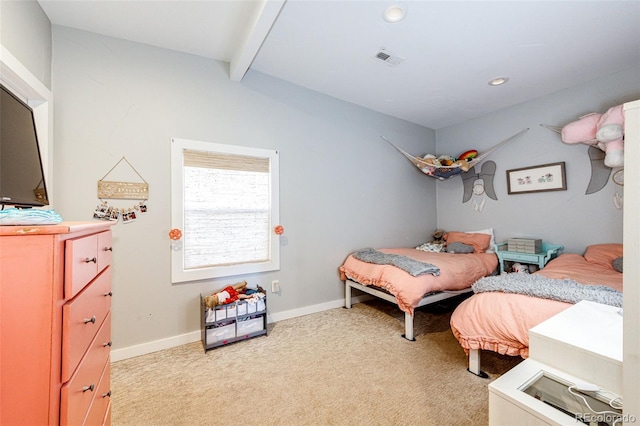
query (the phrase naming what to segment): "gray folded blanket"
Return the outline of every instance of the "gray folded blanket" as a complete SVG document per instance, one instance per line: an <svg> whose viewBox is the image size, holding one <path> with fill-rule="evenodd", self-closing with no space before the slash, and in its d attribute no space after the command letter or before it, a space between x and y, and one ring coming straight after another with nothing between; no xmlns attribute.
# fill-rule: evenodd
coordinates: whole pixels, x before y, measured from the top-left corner
<svg viewBox="0 0 640 426"><path fill-rule="evenodd" d="M378 251L372 248L366 248L352 253L352 256L357 259L368 263L392 265L397 267L405 271L414 277L423 274L431 274L437 277L440 273L440 269L436 265L415 260L405 256L394 254L389 254Z"/></svg>
<svg viewBox="0 0 640 426"><path fill-rule="evenodd" d="M622 307L622 293L610 287L603 285L585 285L569 279L552 279L536 274L511 273L502 275L482 278L472 285L474 293L487 292L498 292L522 294L535 297L560 301L574 304L582 300L586 300L616 307Z"/></svg>

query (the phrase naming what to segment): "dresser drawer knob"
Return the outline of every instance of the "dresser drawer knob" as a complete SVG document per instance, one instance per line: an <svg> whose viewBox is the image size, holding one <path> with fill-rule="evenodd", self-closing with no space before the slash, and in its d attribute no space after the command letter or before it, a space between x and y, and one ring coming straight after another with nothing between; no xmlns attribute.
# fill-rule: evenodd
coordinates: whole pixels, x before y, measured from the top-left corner
<svg viewBox="0 0 640 426"><path fill-rule="evenodd" d="M112 345L112 341L107 342L103 343L103 347L111 347Z"/></svg>
<svg viewBox="0 0 640 426"><path fill-rule="evenodd" d="M85 263L97 263L97 258L95 257L91 258L87 258L85 259Z"/></svg>
<svg viewBox="0 0 640 426"><path fill-rule="evenodd" d="M93 383L89 386L83 386L82 391L84 392L88 391L92 391L92 393L95 387L95 385Z"/></svg>
<svg viewBox="0 0 640 426"><path fill-rule="evenodd" d="M103 398L108 397L112 396L111 395L111 390L109 390L109 391L103 394L102 395Z"/></svg>
<svg viewBox="0 0 640 426"><path fill-rule="evenodd" d="M112 247L104 247L104 251L113 251Z"/></svg>
<svg viewBox="0 0 640 426"><path fill-rule="evenodd" d="M96 323L96 318L97 317L93 316L90 318L86 318L84 319L84 323L86 324L90 322L94 324Z"/></svg>
<svg viewBox="0 0 640 426"><path fill-rule="evenodd" d="M104 295L105 297L110 296L112 296L112 292L110 291L111 292L104 293Z"/></svg>

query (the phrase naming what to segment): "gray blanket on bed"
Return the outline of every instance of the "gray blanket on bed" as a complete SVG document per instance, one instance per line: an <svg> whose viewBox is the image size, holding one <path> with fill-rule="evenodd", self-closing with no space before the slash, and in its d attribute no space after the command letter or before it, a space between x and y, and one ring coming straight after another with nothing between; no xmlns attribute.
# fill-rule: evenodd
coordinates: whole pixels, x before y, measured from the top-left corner
<svg viewBox="0 0 640 426"><path fill-rule="evenodd" d="M511 273L502 275L482 278L472 285L474 293L487 292L501 292L522 294L535 297L560 301L574 304L582 300L586 300L622 308L622 293L610 287L603 285L585 285L569 279L552 279L536 274Z"/></svg>
<svg viewBox="0 0 640 426"><path fill-rule="evenodd" d="M439 275L440 271L438 267L432 264L415 260L405 256L394 254L389 254L378 251L372 248L366 248L352 253L353 258L369 263L391 265L399 268L405 271L414 277L423 274L431 274L435 276Z"/></svg>

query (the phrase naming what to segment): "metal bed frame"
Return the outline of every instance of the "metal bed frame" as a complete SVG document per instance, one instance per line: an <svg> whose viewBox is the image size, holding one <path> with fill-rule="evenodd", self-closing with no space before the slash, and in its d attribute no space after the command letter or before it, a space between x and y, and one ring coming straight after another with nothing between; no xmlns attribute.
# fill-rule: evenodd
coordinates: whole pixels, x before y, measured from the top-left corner
<svg viewBox="0 0 640 426"><path fill-rule="evenodd" d="M397 304L395 296L375 286L367 286L348 279L345 282L345 308L350 309L352 306L352 287L368 294L393 303ZM466 289L451 291L441 291L426 294L421 300L417 307L421 307L464 294L472 291L471 287ZM405 334L401 335L408 340L415 341L414 334L413 316L405 311Z"/></svg>

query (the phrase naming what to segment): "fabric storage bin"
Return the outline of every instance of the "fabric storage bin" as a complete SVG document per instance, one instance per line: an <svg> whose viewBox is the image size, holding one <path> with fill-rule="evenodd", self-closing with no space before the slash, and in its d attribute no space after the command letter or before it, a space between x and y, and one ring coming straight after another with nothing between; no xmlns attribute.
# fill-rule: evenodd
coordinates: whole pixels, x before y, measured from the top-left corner
<svg viewBox="0 0 640 426"><path fill-rule="evenodd" d="M226 306L222 305L223 306L217 306L214 308L215 314L215 321L219 321L227 318L226 311Z"/></svg>
<svg viewBox="0 0 640 426"><path fill-rule="evenodd" d="M230 324L218 326L208 327L206 330L206 344L208 345L212 344L226 340L232 339L236 337L235 323L230 323Z"/></svg>
<svg viewBox="0 0 640 426"><path fill-rule="evenodd" d="M205 323L212 323L216 321L216 311L213 309L207 309L206 312Z"/></svg>
<svg viewBox="0 0 640 426"><path fill-rule="evenodd" d="M239 302L236 309L237 309L237 316L247 315L247 302Z"/></svg>
<svg viewBox="0 0 640 426"><path fill-rule="evenodd" d="M228 312L229 305L221 305L206 309L206 314L205 323L212 323L230 318L235 317L235 310Z"/></svg>
<svg viewBox="0 0 640 426"><path fill-rule="evenodd" d="M236 303L231 303L233 304L226 305L227 309L227 314L226 312L227 318L235 318L236 316L237 311L237 307Z"/></svg>
<svg viewBox="0 0 640 426"><path fill-rule="evenodd" d="M264 319L261 315L260 317L243 320L237 322L237 337L248 335L252 333L264 330Z"/></svg>

